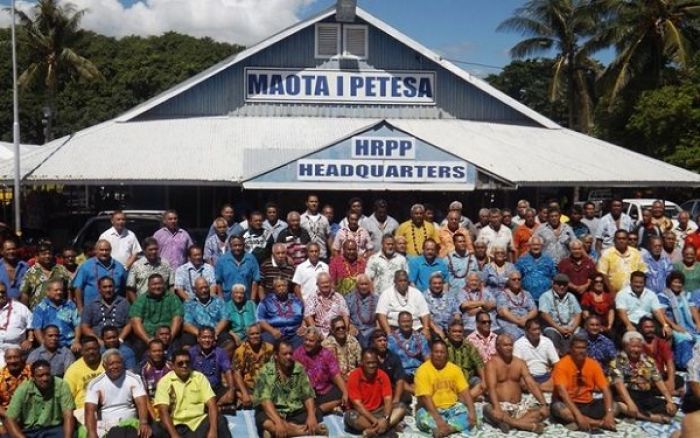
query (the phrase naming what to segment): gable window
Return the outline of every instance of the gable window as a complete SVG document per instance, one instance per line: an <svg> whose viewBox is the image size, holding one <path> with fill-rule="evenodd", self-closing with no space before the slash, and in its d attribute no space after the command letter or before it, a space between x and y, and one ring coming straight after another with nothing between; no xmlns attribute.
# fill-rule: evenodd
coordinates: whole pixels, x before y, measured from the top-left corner
<svg viewBox="0 0 700 438"><path fill-rule="evenodd" d="M320 23L316 25L315 40L315 58L330 58L338 56L340 53L341 37L341 26L337 23Z"/></svg>
<svg viewBox="0 0 700 438"><path fill-rule="evenodd" d="M343 56L348 57L362 59L366 59L368 50L368 27L364 25L343 25Z"/></svg>

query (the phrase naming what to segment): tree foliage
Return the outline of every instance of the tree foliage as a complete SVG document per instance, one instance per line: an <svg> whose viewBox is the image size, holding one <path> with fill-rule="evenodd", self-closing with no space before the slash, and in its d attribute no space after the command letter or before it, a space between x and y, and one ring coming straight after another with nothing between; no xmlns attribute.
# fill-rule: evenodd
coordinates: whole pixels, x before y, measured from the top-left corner
<svg viewBox="0 0 700 438"><path fill-rule="evenodd" d="M220 61L242 50L241 46L215 42L209 38L200 39L171 32L161 36L144 38L135 36L118 39L83 31L74 45L75 51L93 62L104 77L105 81L91 82L78 78L67 79L58 83L56 95L56 111L54 125L55 137L61 137L112 118ZM31 88L20 92L21 139L23 143L43 143L43 123L44 90ZM11 90L10 29L0 29L0 50L7 52L8 56L0 56L0 89ZM12 141L12 93L0 93L0 140ZM24 71L31 62L30 54L22 44L22 34L20 30L18 53L19 71Z"/></svg>

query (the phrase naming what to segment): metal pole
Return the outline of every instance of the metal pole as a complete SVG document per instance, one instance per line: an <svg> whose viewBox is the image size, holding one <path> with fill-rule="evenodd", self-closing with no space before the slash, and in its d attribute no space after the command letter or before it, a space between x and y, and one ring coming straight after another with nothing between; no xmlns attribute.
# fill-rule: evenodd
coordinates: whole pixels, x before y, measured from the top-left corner
<svg viewBox="0 0 700 438"><path fill-rule="evenodd" d="M14 192L13 196L14 206L14 218L15 232L17 236L21 236L21 225L20 198L21 194L20 169L20 136L19 113L18 95L17 74L17 61L16 46L15 23L16 19L15 6L15 0L11 0L11 12L12 16L11 27L12 59L13 83L13 132L14 154Z"/></svg>

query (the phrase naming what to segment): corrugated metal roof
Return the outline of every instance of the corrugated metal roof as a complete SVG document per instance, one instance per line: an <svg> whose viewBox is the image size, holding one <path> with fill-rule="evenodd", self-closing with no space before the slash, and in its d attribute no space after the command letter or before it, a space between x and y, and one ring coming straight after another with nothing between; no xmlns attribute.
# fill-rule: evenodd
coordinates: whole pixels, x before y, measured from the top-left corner
<svg viewBox="0 0 700 438"><path fill-rule="evenodd" d="M134 108L117 118L118 121L129 121L174 97L218 74L236 64L307 27L334 15L336 7L332 7L308 19L290 27L231 57ZM556 123L496 89L483 80L470 74L381 20L358 7L356 16L414 50L424 57L436 63L468 83L481 90L539 124L545 127L554 128L559 127Z"/></svg>
<svg viewBox="0 0 700 438"><path fill-rule="evenodd" d="M11 142L0 142L0 161L13 159L14 155L14 144ZM20 157L32 152L43 146L28 144L20 144Z"/></svg>
<svg viewBox="0 0 700 438"><path fill-rule="evenodd" d="M120 123L108 122L55 141L27 155L22 162L22 172L28 182L53 182L99 184L238 184L330 145L379 123L380 119L277 117L258 118L218 117ZM563 128L554 129L454 120L436 120L390 119L388 123L426 142L462 158L488 173L522 186L582 185L594 186L700 185L700 175ZM11 181L14 169L11 162L0 164L0 178Z"/></svg>

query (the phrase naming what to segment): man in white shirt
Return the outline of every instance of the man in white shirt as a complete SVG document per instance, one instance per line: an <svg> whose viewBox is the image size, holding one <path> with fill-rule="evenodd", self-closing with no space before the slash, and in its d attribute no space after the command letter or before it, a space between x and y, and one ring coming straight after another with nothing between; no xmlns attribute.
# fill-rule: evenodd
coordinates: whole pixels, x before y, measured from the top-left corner
<svg viewBox="0 0 700 438"><path fill-rule="evenodd" d="M394 280L394 286L383 291L380 296L377 305L376 312L378 321L380 326L385 333L389 334L399 326L398 319L399 314L405 311L410 313L413 318L413 330L417 330L422 329L423 333L428 340L431 336L430 331L430 312L426 301L422 293L409 285L409 279L408 274L405 270L400 270L395 273Z"/></svg>
<svg viewBox="0 0 700 438"><path fill-rule="evenodd" d="M399 224L394 218L388 215L388 205L386 201L382 199L379 199L374 202L374 210L373 214L369 216L365 224L370 234L374 248L380 248L382 244L382 238L386 235L393 235Z"/></svg>
<svg viewBox="0 0 700 438"><path fill-rule="evenodd" d="M396 272L402 270L407 272L408 268L406 258L402 255L395 252L395 238L391 235L384 235L381 241L381 251L371 256L366 264L365 272L373 282L373 289L376 293L380 293L387 289L393 288L394 283L394 276Z"/></svg>
<svg viewBox="0 0 700 438"><path fill-rule="evenodd" d="M517 340L514 345L513 355L526 362L530 373L539 386L540 390L544 392L553 392L553 383L551 373L554 366L559 360L559 357L552 341L546 337L541 336L541 326L539 322L535 317L527 321L525 325L526 335Z"/></svg>
<svg viewBox="0 0 700 438"><path fill-rule="evenodd" d="M487 249L489 256L492 256L494 246L495 247L505 247L512 261L514 255L512 240L513 240L511 230L507 227L502 225L502 214L500 210L496 208L489 210L489 224L480 229L477 239L484 241L487 245Z"/></svg>
<svg viewBox="0 0 700 438"><path fill-rule="evenodd" d="M305 303L309 296L313 295L316 291L317 287L316 283L317 277L320 273L329 273L329 268L327 264L320 260L320 246L317 242L312 242L307 245L307 253L308 259L297 266L294 273L292 280L295 290L295 295L302 297Z"/></svg>
<svg viewBox="0 0 700 438"><path fill-rule="evenodd" d="M330 232L330 225L327 218L320 213L320 205L318 196L314 194L308 194L306 202L307 209L300 217L301 227L307 231L312 242L318 244L320 253L320 259L326 260L329 258L328 251L328 240Z"/></svg>
<svg viewBox="0 0 700 438"><path fill-rule="evenodd" d="M6 349L19 346L25 354L31 350L34 337L33 330L28 330L32 323L32 313L26 306L17 300L8 298L7 293L7 289L4 283L0 281L0 368L5 366L4 354Z"/></svg>
<svg viewBox="0 0 700 438"><path fill-rule="evenodd" d="M145 437L151 435L151 429L148 423L148 398L140 376L130 371L125 370L122 356L118 349L109 349L101 356L105 372L94 378L87 386L84 411L85 426L89 436L103 436L109 432L123 434L128 436L133 434L129 429L136 429L139 436Z"/></svg>
<svg viewBox="0 0 700 438"><path fill-rule="evenodd" d="M137 238L134 233L126 228L126 223L127 219L125 214L121 210L117 210L112 213L111 220L112 227L101 234L98 240L105 240L111 243L112 251L112 257L124 265L127 270L129 269L138 256L142 249Z"/></svg>

